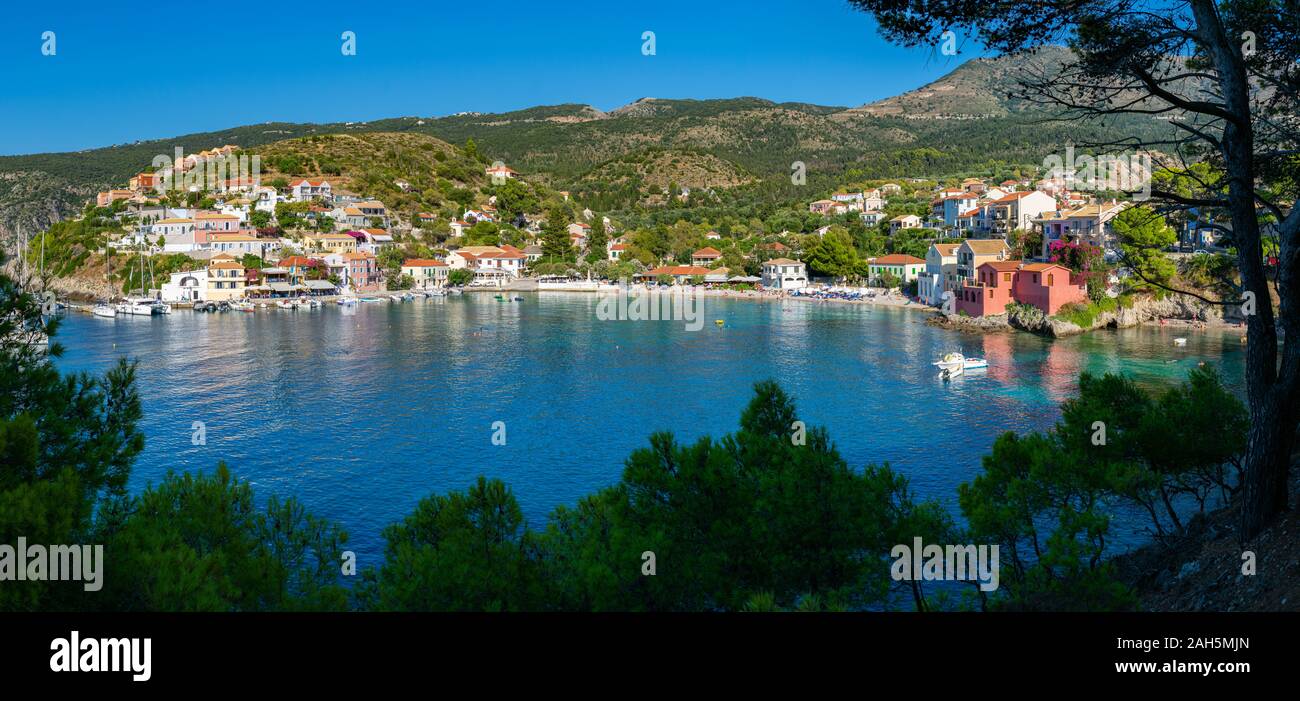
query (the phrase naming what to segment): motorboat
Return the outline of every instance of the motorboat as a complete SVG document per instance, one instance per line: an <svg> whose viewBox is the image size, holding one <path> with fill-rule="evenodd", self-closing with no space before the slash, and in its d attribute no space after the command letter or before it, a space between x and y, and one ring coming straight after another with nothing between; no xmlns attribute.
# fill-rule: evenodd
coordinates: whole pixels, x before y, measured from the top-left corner
<svg viewBox="0 0 1300 701"><path fill-rule="evenodd" d="M129 297L117 306L120 312L129 315L139 315L150 316L163 313L155 305L158 303L153 298L143 297Z"/></svg>
<svg viewBox="0 0 1300 701"><path fill-rule="evenodd" d="M291 310L295 310L299 307L296 301L286 300L283 299L277 302L277 306L282 309Z"/></svg>
<svg viewBox="0 0 1300 701"><path fill-rule="evenodd" d="M250 312L254 311L254 306L251 302L245 301L235 301L231 303L231 309L235 311L244 312Z"/></svg>
<svg viewBox="0 0 1300 701"><path fill-rule="evenodd" d="M102 303L93 307L92 312L93 315L106 318L115 318L118 312L116 306L106 303Z"/></svg>
<svg viewBox="0 0 1300 701"><path fill-rule="evenodd" d="M1179 347L1187 345L1187 339L1183 337L1179 337L1174 339L1174 345Z"/></svg>
<svg viewBox="0 0 1300 701"><path fill-rule="evenodd" d="M986 360L982 358L966 358L960 353L954 351L943 356L940 360L933 363L932 364L942 369L947 369L956 368L961 370L980 369L989 367Z"/></svg>
<svg viewBox="0 0 1300 701"><path fill-rule="evenodd" d="M352 297L341 297L336 300L336 304L343 306L351 306L357 304L357 299Z"/></svg>
<svg viewBox="0 0 1300 701"><path fill-rule="evenodd" d="M962 364L943 367L940 372L940 379L947 381L955 377L960 376L965 372Z"/></svg>

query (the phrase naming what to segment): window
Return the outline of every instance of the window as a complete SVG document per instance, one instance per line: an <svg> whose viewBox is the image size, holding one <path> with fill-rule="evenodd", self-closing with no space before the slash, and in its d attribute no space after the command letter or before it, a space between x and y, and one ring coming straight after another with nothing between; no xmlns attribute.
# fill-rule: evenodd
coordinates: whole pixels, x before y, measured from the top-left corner
<svg viewBox="0 0 1300 701"><path fill-rule="evenodd" d="M1011 273L1007 272L1008 273L1004 273L1003 280L1009 282L1011 281Z"/></svg>
<svg viewBox="0 0 1300 701"><path fill-rule="evenodd" d="M1053 285L1054 275L1049 273L1048 275L1047 273L1047 283L1048 287Z"/></svg>

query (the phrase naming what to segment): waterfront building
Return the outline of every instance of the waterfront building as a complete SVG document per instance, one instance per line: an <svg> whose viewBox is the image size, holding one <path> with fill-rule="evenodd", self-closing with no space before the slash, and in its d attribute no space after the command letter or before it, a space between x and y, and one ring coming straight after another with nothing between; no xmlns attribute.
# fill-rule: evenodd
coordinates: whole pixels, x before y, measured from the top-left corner
<svg viewBox="0 0 1300 701"><path fill-rule="evenodd" d="M918 276L918 296L924 303L934 306L942 304L944 291L956 291L960 284L960 279L957 273L957 254L960 244L946 244L932 243L927 253L924 272Z"/></svg>
<svg viewBox="0 0 1300 701"><path fill-rule="evenodd" d="M880 280L887 274L892 275L905 284L917 279L924 271L926 261L907 254L890 254L868 260L868 277L873 280Z"/></svg>
<svg viewBox="0 0 1300 701"><path fill-rule="evenodd" d="M763 287L770 289L789 290L805 288L808 283L808 276L806 266L803 262L786 258L776 258L763 262L761 278Z"/></svg>
<svg viewBox="0 0 1300 701"><path fill-rule="evenodd" d="M1050 263L1026 263L1018 260L989 261L979 265L975 281L966 281L957 293L956 311L974 317L1005 313L1007 305L1013 303L1029 304L1049 315L1056 314L1062 306L1072 303L1082 303L1088 301L1086 279L1062 265Z"/></svg>

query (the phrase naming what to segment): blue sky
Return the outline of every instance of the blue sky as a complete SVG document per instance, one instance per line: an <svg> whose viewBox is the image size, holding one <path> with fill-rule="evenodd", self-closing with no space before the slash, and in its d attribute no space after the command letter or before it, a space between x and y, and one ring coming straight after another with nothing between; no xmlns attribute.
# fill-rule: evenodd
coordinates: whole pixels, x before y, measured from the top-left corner
<svg viewBox="0 0 1300 701"><path fill-rule="evenodd" d="M853 106L915 88L948 72L974 54L947 57L930 50L906 50L885 43L870 16L853 11L844 0L738 2L661 0L632 7L582 0L558 4L527 2L419 2L403 8L387 2L337 2L277 3L128 6L72 1L15 4L9 11L0 56L7 92L0 104L0 154L77 150L268 121L356 121L397 116L439 116L461 111L498 112L544 104L584 103L608 110L641 97L704 98L755 96L775 100ZM356 33L357 55L342 56L340 35L346 30ZM647 30L656 32L656 56L643 56L641 35ZM44 31L56 32L56 56L41 55Z"/></svg>

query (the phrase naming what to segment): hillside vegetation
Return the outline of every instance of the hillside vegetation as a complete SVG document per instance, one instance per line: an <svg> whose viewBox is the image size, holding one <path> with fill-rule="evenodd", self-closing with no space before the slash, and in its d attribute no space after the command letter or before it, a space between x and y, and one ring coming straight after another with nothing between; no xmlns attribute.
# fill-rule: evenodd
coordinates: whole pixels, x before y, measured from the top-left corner
<svg viewBox="0 0 1300 701"><path fill-rule="evenodd" d="M424 134L379 132L351 134L320 134L282 141L252 149L261 159L264 184L299 178L328 179L334 188L381 200L392 210L436 209L446 202L461 199L486 182L483 159L436 138Z"/></svg>
<svg viewBox="0 0 1300 701"><path fill-rule="evenodd" d="M1021 56L965 62L939 81L903 95L856 108L775 102L754 97L708 100L645 98L608 112L579 104L544 106L498 114L462 113L440 118L403 117L365 122L321 124L270 123L72 153L0 157L0 237L9 237L19 222L37 231L77 210L95 191L123 184L160 154L172 155L177 145L190 153L227 144L278 159L273 172L287 176L345 177L348 190L383 199L391 207L432 207L481 179L482 169L468 164L502 160L535 183L583 193L609 203L640 204L647 190L675 183L723 188L756 180L776 184L788 181L793 162L806 164L810 183L849 171L862 178L936 178L1035 167L1048 155L1063 153L1066 144L1102 140L1116 131L1147 137L1171 129L1167 123L1144 117L1129 117L1105 126L1051 120L1052 114L1016 98L1018 80L1027 75L1050 75L1069 54L1065 48L1052 48ZM692 154L651 163L643 163L652 152ZM392 184L401 177L421 191L413 196ZM477 153L461 153L449 145L476 142Z"/></svg>

